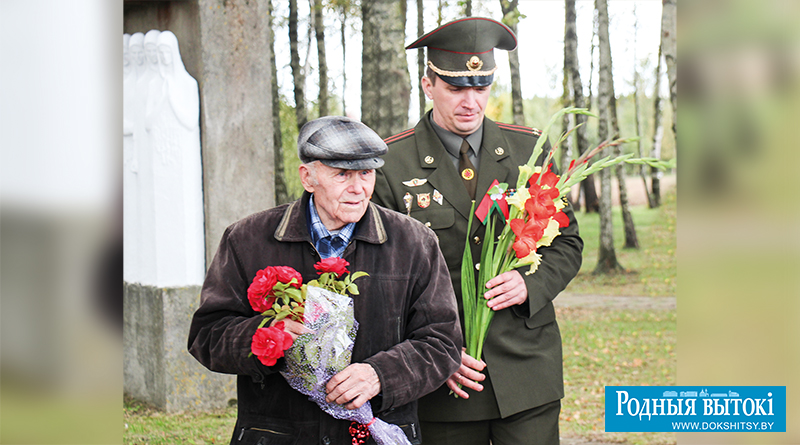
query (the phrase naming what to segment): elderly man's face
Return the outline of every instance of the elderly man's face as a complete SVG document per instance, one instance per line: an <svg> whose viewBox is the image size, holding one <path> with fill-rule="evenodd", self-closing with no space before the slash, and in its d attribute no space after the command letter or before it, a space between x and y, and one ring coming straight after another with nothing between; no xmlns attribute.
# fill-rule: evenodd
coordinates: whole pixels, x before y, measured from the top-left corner
<svg viewBox="0 0 800 445"><path fill-rule="evenodd" d="M366 211L375 186L375 170L346 170L330 167L316 161L316 182L314 178L314 172L305 164L300 166L299 173L305 190L314 194L314 203L322 222L328 230L337 230L349 223L359 221Z"/></svg>
<svg viewBox="0 0 800 445"><path fill-rule="evenodd" d="M440 79L433 81L427 77L421 79L423 89L428 98L433 100L433 120L439 126L457 135L464 137L474 133L482 124L486 107L490 94L491 86L467 87L460 87L451 85Z"/></svg>

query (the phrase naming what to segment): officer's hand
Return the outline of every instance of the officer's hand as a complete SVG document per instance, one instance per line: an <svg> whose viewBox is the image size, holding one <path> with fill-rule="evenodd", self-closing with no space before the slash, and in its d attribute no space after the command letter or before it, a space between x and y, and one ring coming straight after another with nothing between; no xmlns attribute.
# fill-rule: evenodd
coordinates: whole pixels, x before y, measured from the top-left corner
<svg viewBox="0 0 800 445"><path fill-rule="evenodd" d="M293 340L297 340L297 337L302 334L314 332L308 328L301 323L288 319L280 320L284 322L284 326L283 330L291 335ZM273 320L269 326L274 326L278 321Z"/></svg>
<svg viewBox="0 0 800 445"><path fill-rule="evenodd" d="M527 289L524 281L520 273L516 269L499 275L487 282L486 287L490 289L483 296L490 301L487 302L488 307L496 311L515 305L523 304L527 299Z"/></svg>
<svg viewBox="0 0 800 445"><path fill-rule="evenodd" d="M348 409L356 409L362 406L366 402L379 393L381 388L380 381L376 372L371 365L362 363L355 363L350 365L330 379L326 386L326 401L330 403L335 403L341 405Z"/></svg>
<svg viewBox="0 0 800 445"><path fill-rule="evenodd" d="M447 386L460 398L468 399L469 395L462 387L469 388L476 391L482 391L484 386L477 382L485 380L485 375L480 372L487 366L483 361L478 360L466 354L462 348L461 359L461 365L458 371L448 378L446 382Z"/></svg>

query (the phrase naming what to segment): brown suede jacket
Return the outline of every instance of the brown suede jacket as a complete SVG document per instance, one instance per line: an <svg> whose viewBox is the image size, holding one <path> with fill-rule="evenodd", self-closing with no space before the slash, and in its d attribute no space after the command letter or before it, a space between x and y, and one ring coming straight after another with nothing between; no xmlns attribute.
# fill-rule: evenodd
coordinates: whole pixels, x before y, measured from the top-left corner
<svg viewBox="0 0 800 445"><path fill-rule="evenodd" d="M371 400L374 414L384 420L401 426L412 443L420 443L416 400L438 387L459 367L462 338L455 297L447 267L433 232L410 218L370 203L342 257L350 263L348 270L368 272L369 276L357 279L360 294L354 297L355 317L359 325L351 362L369 363L380 378L381 394ZM320 258L311 241L307 224L308 193L300 200L249 216L226 229L203 286L200 306L193 317L188 342L189 351L202 364L213 371L238 375L238 417L231 444L277 443L309 444L326 443L350 443L349 422L335 419L288 385L279 372L284 359L271 368L261 364L255 356L249 357L252 337L263 317L252 310L247 298L247 289L258 270L270 266L287 265L300 271L305 283L317 277L314 265Z"/></svg>

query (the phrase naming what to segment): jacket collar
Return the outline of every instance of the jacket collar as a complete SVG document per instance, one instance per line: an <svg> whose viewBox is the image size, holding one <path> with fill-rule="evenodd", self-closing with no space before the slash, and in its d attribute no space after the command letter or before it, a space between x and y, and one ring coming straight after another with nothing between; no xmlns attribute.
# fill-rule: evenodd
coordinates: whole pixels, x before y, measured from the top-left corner
<svg viewBox="0 0 800 445"><path fill-rule="evenodd" d="M458 181L451 179L459 177L458 173L450 160L444 147L431 125L428 114L417 123L414 131L418 141L417 145L419 165L423 169L434 169L427 177L429 183L442 193L445 197L464 218L469 218L471 204L471 200L463 185ZM481 150L476 198L476 207L480 202L495 178L500 182L506 182L509 175L515 173L500 162L510 156L508 143L496 123L484 116L483 129L484 133L481 145ZM480 224L473 223L473 233Z"/></svg>
<svg viewBox="0 0 800 445"><path fill-rule="evenodd" d="M274 234L276 240L282 242L308 242L313 244L308 228L308 208L310 196L309 192L304 192L300 199L289 204ZM376 205L370 202L365 214L357 224L352 240L358 240L374 244L382 244L387 241L388 237L384 224Z"/></svg>

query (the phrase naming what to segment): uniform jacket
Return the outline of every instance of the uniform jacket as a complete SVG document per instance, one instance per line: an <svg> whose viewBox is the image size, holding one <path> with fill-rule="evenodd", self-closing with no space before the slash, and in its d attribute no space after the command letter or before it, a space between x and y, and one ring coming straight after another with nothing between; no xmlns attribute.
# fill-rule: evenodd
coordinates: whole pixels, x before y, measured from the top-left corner
<svg viewBox="0 0 800 445"><path fill-rule="evenodd" d="M359 326L351 361L369 363L378 373L382 393L371 401L374 414L388 422L401 425L412 443L419 443L416 400L440 386L458 367L462 340L455 299L445 263L433 232L409 218L370 203L342 257L350 263L349 272L364 271L370 275L356 280L360 294L354 297L354 310ZM318 276L313 266L320 258L311 241L306 221L309 194L300 200L249 216L226 229L203 286L200 307L193 316L188 343L190 352L202 364L213 371L238 375L238 417L231 444L281 443L302 444L350 444L349 421L336 420L287 384L279 372L283 358L272 367L263 366L255 356L248 357L253 334L263 317L251 309L246 292L257 271L268 266L287 265L299 271L306 283ZM407 245L419 246L408 250Z"/></svg>
<svg viewBox="0 0 800 445"><path fill-rule="evenodd" d="M420 401L420 419L431 421L459 421L488 419L508 416L562 398L563 386L561 340L552 301L578 272L581 264L582 243L571 207L563 209L571 221L549 247L538 249L543 258L537 273L525 276L528 266L521 269L528 291L528 300L524 304L496 312L485 342L483 360L487 363L485 389L481 392L470 391L470 399L462 400L449 395L446 385ZM451 159L431 126L428 115L413 128L386 139L389 149L384 166L378 171L373 202L401 212L407 213L403 198L407 192L413 196L410 215L435 230L450 272L462 316L460 270L471 204L471 200ZM528 162L540 132L530 128L497 123L485 118L479 166L476 199L479 203L494 179L515 186L520 166ZM475 218L469 238L474 260L479 261L485 227ZM424 184L408 186L404 181L425 180ZM440 194L441 204L433 197Z"/></svg>

